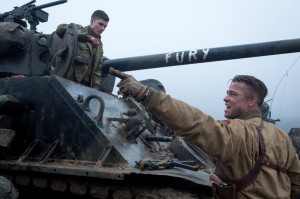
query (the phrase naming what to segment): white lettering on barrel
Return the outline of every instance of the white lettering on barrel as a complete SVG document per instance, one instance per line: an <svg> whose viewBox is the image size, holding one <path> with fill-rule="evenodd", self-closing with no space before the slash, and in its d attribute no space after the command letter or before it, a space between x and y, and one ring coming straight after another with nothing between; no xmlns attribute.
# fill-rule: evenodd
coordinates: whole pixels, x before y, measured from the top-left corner
<svg viewBox="0 0 300 199"><path fill-rule="evenodd" d="M183 61L184 56L184 52L181 53L181 61L179 58L179 54L177 51L176 55L176 59L178 63L183 63L184 59Z"/></svg>
<svg viewBox="0 0 300 199"><path fill-rule="evenodd" d="M169 58L171 58L171 54L173 53L167 53L165 56L166 63L168 63Z"/></svg>
<svg viewBox="0 0 300 199"><path fill-rule="evenodd" d="M197 60L197 55L196 57L197 51L198 50L191 50L189 53L189 61L190 63L193 56L194 60Z"/></svg>
<svg viewBox="0 0 300 199"><path fill-rule="evenodd" d="M205 49L207 50L203 49L204 57L203 55L203 60L205 60L208 54L209 50L210 49Z"/></svg>

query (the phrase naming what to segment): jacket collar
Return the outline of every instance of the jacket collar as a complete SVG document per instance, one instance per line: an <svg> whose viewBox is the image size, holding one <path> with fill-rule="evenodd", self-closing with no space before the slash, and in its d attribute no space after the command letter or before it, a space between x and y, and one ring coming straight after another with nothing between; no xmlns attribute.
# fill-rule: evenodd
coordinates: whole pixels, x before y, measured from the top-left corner
<svg viewBox="0 0 300 199"><path fill-rule="evenodd" d="M243 115L240 116L236 119L246 120L256 117L262 118L262 115L260 110L256 110L248 112Z"/></svg>

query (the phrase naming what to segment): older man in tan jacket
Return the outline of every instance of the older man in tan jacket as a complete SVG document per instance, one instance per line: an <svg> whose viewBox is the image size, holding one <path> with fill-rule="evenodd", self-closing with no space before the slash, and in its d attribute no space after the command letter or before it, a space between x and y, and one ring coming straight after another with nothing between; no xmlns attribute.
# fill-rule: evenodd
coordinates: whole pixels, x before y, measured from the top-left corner
<svg viewBox="0 0 300 199"><path fill-rule="evenodd" d="M244 186L236 191L236 198L282 198L296 198L300 191L300 166L299 159L288 135L271 123L265 122L263 126L262 118L260 108L267 93L267 89L263 82L254 77L250 76L242 75L234 77L224 99L226 108L224 116L230 120L217 120L197 109L181 101L172 98L168 95L143 85L131 76L111 68L110 73L122 79L118 86L124 95L130 95L145 106L147 110L155 115L169 127L177 133L196 145L210 155L218 159L219 163L219 169L223 170L223 176L219 176L224 180L228 180L238 186L238 181L245 178L256 167L258 168L253 178ZM260 148L263 148L264 152L262 157ZM259 139L259 131L262 136ZM263 144L260 145L261 138Z"/></svg>

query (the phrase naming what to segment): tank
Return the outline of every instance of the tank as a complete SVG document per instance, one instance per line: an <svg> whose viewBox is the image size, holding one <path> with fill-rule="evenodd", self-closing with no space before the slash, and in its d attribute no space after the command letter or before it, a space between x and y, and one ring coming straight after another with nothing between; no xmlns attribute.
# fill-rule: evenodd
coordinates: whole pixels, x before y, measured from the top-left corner
<svg viewBox="0 0 300 199"><path fill-rule="evenodd" d="M59 1L39 6L34 5L35 0L26 4L0 16L1 25L0 78L0 175L5 177L13 183L19 192L19 198L177 198L211 198L209 171L213 171L214 165L211 158L176 134L154 116L145 111L143 106L130 97L124 98L112 94L115 78L104 72L99 91L68 80L64 78L65 73L76 58L77 41L80 36L77 31L75 24L70 24L63 39L59 38L56 34L42 34L36 31L36 25L40 22L46 22L48 14L40 9L60 4L67 1ZM164 86L156 79L143 80L144 84L165 92ZM26 28L26 22L22 19L29 19L30 29ZM105 63L110 59L104 58Z"/></svg>
<svg viewBox="0 0 300 199"><path fill-rule="evenodd" d="M208 175L214 171L214 159L172 131L131 97L124 97L112 93L116 78L107 73L110 66L122 71L140 70L178 65L287 53L300 52L300 39L228 47L212 48L110 60L104 57L103 74L99 91L65 79L66 72L76 58L76 50L79 34L75 24L70 24L63 38L59 38L56 33L46 34L36 32L36 26L41 22L47 22L48 14L41 9L67 2L57 1L39 6L34 5L34 0L22 6L16 7L11 11L0 15L0 129L0 175L10 180L19 191L19 198L144 198L211 198L211 183ZM159 81L152 79L140 81L162 92L167 91ZM23 19L27 19L30 26L29 30Z"/></svg>

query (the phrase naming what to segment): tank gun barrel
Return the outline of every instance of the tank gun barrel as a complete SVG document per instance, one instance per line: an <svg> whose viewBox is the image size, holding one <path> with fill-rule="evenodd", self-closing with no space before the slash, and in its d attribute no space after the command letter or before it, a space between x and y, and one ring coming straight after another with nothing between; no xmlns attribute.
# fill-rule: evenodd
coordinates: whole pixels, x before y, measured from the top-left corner
<svg viewBox="0 0 300 199"><path fill-rule="evenodd" d="M65 3L68 1L66 0L59 0L57 1L56 1L48 3L38 6L37 6L33 8L32 7L32 11L38 10L53 6Z"/></svg>
<svg viewBox="0 0 300 199"><path fill-rule="evenodd" d="M124 58L107 60L103 66L103 71L107 72L111 66L121 71L130 71L148 69L166 67L180 65L201 63L226 60L246 58L264 56L289 53L300 52L300 39L292 39L288 40L284 40L242 45L232 46L213 48L209 48L167 53L143 56Z"/></svg>
<svg viewBox="0 0 300 199"><path fill-rule="evenodd" d="M22 7L26 7L31 5L37 1L35 0L33 0L21 6Z"/></svg>

